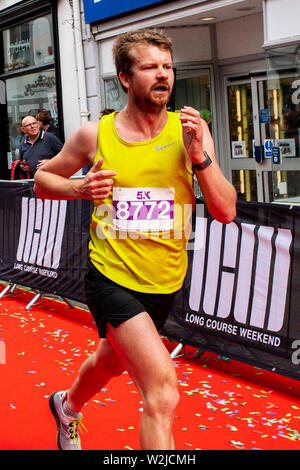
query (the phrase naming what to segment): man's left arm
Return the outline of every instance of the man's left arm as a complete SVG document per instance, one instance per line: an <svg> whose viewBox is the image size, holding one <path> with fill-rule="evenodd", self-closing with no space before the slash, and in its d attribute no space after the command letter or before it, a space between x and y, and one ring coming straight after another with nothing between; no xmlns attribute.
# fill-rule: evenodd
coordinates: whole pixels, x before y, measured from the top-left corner
<svg viewBox="0 0 300 470"><path fill-rule="evenodd" d="M221 170L216 159L213 140L206 122L200 117L200 113L193 108L186 106L181 111L180 119L181 119L183 134L183 140L188 161L193 165L196 176L210 214L217 220L222 223L229 223L236 217L236 191L230 182L226 179ZM207 158L207 154L209 157L206 168L201 169L201 165ZM197 165L199 169L195 169L195 165Z"/></svg>

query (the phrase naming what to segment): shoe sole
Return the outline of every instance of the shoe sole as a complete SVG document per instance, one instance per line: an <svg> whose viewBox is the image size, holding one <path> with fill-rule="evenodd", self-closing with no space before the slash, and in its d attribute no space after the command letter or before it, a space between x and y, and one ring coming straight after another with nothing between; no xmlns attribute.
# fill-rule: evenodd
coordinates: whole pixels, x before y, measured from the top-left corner
<svg viewBox="0 0 300 470"><path fill-rule="evenodd" d="M57 426L57 443L59 450L63 450L61 447L59 439L60 431L60 424L58 415L55 407L54 400L54 396L55 396L57 392L56 392L52 394L49 399L49 403L50 409L55 419Z"/></svg>

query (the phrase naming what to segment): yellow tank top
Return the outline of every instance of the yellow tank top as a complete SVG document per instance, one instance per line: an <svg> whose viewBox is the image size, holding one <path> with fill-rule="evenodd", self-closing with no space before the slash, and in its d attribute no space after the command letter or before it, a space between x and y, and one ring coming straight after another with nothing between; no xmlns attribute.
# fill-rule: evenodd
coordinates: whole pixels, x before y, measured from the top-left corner
<svg viewBox="0 0 300 470"><path fill-rule="evenodd" d="M180 289L186 273L187 265L186 245L190 229L189 221L194 205L193 178L191 170L186 166L183 146L181 126L178 114L168 112L168 120L160 134L151 140L134 143L124 141L118 134L115 127L113 113L100 119L98 134L98 147L94 163L102 156L103 160L102 169L109 169L117 172L111 197L103 201L95 201L91 224L90 258L95 267L104 275L118 284L137 291L152 293L170 293Z"/></svg>

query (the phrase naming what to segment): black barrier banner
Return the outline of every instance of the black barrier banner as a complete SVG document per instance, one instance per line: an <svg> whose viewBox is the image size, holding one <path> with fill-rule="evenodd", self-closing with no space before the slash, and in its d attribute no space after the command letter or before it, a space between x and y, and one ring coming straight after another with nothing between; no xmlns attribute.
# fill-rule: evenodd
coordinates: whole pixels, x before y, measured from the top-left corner
<svg viewBox="0 0 300 470"><path fill-rule="evenodd" d="M298 312L300 301L300 207L282 204L238 203L236 220L225 226L210 217L202 200L197 200L193 218L193 232L188 246L189 266L184 284L177 296L163 332L168 337L185 344L226 356L299 379L300 375L300 316ZM1 181L0 186L0 279L85 303L83 278L87 270L89 227L93 205L92 201L78 200L63 201L41 200L34 195L32 181L20 182Z"/></svg>
<svg viewBox="0 0 300 470"><path fill-rule="evenodd" d="M183 288L179 293L164 330L166 335L182 343L209 350L300 379L300 317L298 310L300 303L299 281L300 271L300 208L286 205L249 203L238 203L237 218L230 224L224 225L211 218L207 211L200 215L201 201L198 201L193 223L194 232L190 243L188 271Z"/></svg>
<svg viewBox="0 0 300 470"><path fill-rule="evenodd" d="M14 283L30 287L34 289L83 302L85 302L83 287L83 277L87 270L89 227L92 205L91 201L79 200L66 201L46 200L38 199L33 192L33 182L5 182L1 181L0 189L0 279Z"/></svg>

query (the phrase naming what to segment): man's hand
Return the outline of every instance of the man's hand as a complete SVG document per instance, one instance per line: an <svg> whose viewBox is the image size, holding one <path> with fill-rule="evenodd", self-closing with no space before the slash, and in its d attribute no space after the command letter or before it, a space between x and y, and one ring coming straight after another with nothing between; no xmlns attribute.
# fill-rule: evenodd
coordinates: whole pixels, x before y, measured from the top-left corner
<svg viewBox="0 0 300 470"><path fill-rule="evenodd" d="M201 121L200 113L193 108L188 106L184 106L181 111L180 118L182 126L183 138L184 145L186 150L189 157L193 163L199 163L204 160L203 135L203 129Z"/></svg>
<svg viewBox="0 0 300 470"><path fill-rule="evenodd" d="M100 170L103 163L103 159L101 157L94 165L86 175L84 179L80 183L78 187L78 197L80 198L92 200L102 200L107 198L110 194L114 181L112 177L118 174L114 171L110 170Z"/></svg>
<svg viewBox="0 0 300 470"><path fill-rule="evenodd" d="M20 160L20 165L21 169L25 172L29 172L30 171L30 167L27 163L26 161L22 160L21 162Z"/></svg>

